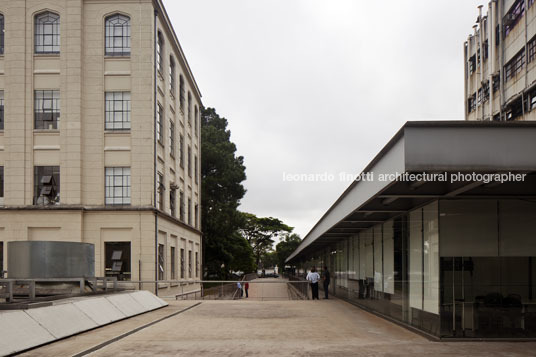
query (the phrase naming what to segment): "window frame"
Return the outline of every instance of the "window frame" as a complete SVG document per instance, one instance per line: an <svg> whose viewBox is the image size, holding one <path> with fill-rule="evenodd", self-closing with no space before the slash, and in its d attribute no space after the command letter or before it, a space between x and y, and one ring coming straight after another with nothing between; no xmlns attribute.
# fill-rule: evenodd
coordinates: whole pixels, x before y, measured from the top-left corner
<svg viewBox="0 0 536 357"><path fill-rule="evenodd" d="M34 90L34 130L59 130L61 111L61 99L60 90L56 89L47 89L43 90ZM41 114L44 118L47 114L51 116L52 119L50 120L42 118L38 118ZM44 122L48 122L52 122L52 128L50 128L50 123L48 128L44 127ZM46 109L44 108L46 101L50 101L50 109ZM43 122L42 125L43 127L38 127L37 122ZM45 97L46 93L50 96ZM39 111L37 110L41 107Z"/></svg>
<svg viewBox="0 0 536 357"><path fill-rule="evenodd" d="M105 167L105 206L126 206L131 205L131 167L114 166L112 167ZM121 178L121 186L115 185L117 176ZM116 197L115 193L117 188L121 188L121 195ZM113 174L109 174L109 170L113 170ZM113 184L112 186L109 185L110 179ZM128 174L125 174L126 170L128 170ZM113 193L113 195L109 195L109 192ZM120 174L116 171L120 170ZM120 198L120 202L116 201Z"/></svg>
<svg viewBox="0 0 536 357"><path fill-rule="evenodd" d="M130 57L131 53L131 34L130 17L120 13L116 13L106 17L104 23L105 31L104 44L105 56L116 57ZM121 41L121 46L115 46L118 37ZM123 20L123 24L112 24L112 20L118 22ZM116 36L116 31L119 27L121 34Z"/></svg>
<svg viewBox="0 0 536 357"><path fill-rule="evenodd" d="M59 55L61 51L61 18L58 13L50 11L45 11L34 15L34 54L43 55ZM45 31L49 25L51 29L51 34ZM51 44L47 44L50 40Z"/></svg>
<svg viewBox="0 0 536 357"><path fill-rule="evenodd" d="M105 130L118 131L131 131L131 91L107 91L105 94ZM116 104L121 103L121 110L116 110ZM115 127L119 125L122 127ZM125 98L126 95L129 98Z"/></svg>

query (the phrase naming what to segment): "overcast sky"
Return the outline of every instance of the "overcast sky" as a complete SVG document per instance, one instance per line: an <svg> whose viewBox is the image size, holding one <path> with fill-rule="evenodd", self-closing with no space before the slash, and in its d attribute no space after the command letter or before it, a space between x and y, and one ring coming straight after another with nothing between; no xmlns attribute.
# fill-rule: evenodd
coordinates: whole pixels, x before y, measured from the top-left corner
<svg viewBox="0 0 536 357"><path fill-rule="evenodd" d="M469 0L372 1L345 0L163 0L185 54L201 91L205 107L214 107L220 115L227 118L239 154L244 156L247 169L246 194L239 209L261 216L276 216L295 229L303 238L351 182L338 180L341 172L358 174L407 120L422 120L463 119L463 43L471 32L478 13L476 6L488 2ZM283 180L283 174L321 174L326 172L336 176L332 182L291 182Z"/></svg>

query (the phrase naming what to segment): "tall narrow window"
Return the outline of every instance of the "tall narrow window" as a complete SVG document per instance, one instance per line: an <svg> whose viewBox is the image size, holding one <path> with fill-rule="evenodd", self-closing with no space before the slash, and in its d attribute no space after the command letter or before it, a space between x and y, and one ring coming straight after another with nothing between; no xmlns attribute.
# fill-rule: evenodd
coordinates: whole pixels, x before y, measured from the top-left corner
<svg viewBox="0 0 536 357"><path fill-rule="evenodd" d="M162 244L158 244L158 265L159 263L158 278L160 280L164 280L165 276L164 277L165 268L164 270L165 265L164 252L164 245Z"/></svg>
<svg viewBox="0 0 536 357"><path fill-rule="evenodd" d="M170 92L174 97L175 95L175 89L176 85L175 80L176 76L175 69L175 63L173 57L174 56L170 56L169 71L169 84Z"/></svg>
<svg viewBox="0 0 536 357"><path fill-rule="evenodd" d="M179 139L179 163L181 168L184 168L184 138L182 134L180 134Z"/></svg>
<svg viewBox="0 0 536 357"><path fill-rule="evenodd" d="M130 130L131 126L130 120L131 104L131 97L130 92L105 92L105 130Z"/></svg>
<svg viewBox="0 0 536 357"><path fill-rule="evenodd" d="M170 202L170 213L174 218L176 215L176 189L172 186L174 185L170 185L170 198L169 196Z"/></svg>
<svg viewBox="0 0 536 357"><path fill-rule="evenodd" d="M195 252L195 258L196 262L195 260L196 268L195 277L199 277L199 257L198 259L199 253L197 252Z"/></svg>
<svg viewBox="0 0 536 357"><path fill-rule="evenodd" d="M2 166L0 166L0 198L4 198L4 167ZM1 271L1 266L0 269Z"/></svg>
<svg viewBox="0 0 536 357"><path fill-rule="evenodd" d="M117 14L106 17L105 24L105 55L110 56L129 56L131 48L131 39L130 18L126 16Z"/></svg>
<svg viewBox="0 0 536 357"><path fill-rule="evenodd" d="M194 216L195 220L195 228L197 229L199 228L198 224L199 220L199 207L197 203L195 206L195 213L194 211L195 217Z"/></svg>
<svg viewBox="0 0 536 357"><path fill-rule="evenodd" d="M194 107L194 132L197 137L198 135L198 108L196 104Z"/></svg>
<svg viewBox="0 0 536 357"><path fill-rule="evenodd" d="M158 201L157 202L157 206L160 210L164 210L164 190L165 192L164 180L163 176L161 173L157 173L157 197Z"/></svg>
<svg viewBox="0 0 536 357"><path fill-rule="evenodd" d="M179 195L179 219L183 222L184 222L185 208L184 192L183 194L182 190Z"/></svg>
<svg viewBox="0 0 536 357"><path fill-rule="evenodd" d="M190 249L188 252L188 266L189 278L192 278L192 252Z"/></svg>
<svg viewBox="0 0 536 357"><path fill-rule="evenodd" d="M42 54L60 54L60 15L50 12L45 12L37 15L35 18L35 53Z"/></svg>
<svg viewBox="0 0 536 357"><path fill-rule="evenodd" d="M195 155L194 160L194 175L195 183L198 183L198 159L197 155Z"/></svg>
<svg viewBox="0 0 536 357"><path fill-rule="evenodd" d="M188 160L187 167L189 177L192 177L192 160L191 156L192 156L191 150L191 146L188 146L187 159Z"/></svg>
<svg viewBox="0 0 536 357"><path fill-rule="evenodd" d="M191 107L192 99L191 94L192 93L188 92L188 102L187 115L188 123L191 127L192 122L191 119Z"/></svg>
<svg viewBox="0 0 536 357"><path fill-rule="evenodd" d="M3 55L4 53L4 42L5 24L4 15L0 14L0 55ZM1 268L0 266L0 270L2 270Z"/></svg>
<svg viewBox="0 0 536 357"><path fill-rule="evenodd" d="M33 201L34 205L56 205L60 203L60 166L34 166L34 197Z"/></svg>
<svg viewBox="0 0 536 357"><path fill-rule="evenodd" d="M184 110L185 92L184 78L181 74L179 77L179 102L181 110L185 111Z"/></svg>
<svg viewBox="0 0 536 357"><path fill-rule="evenodd" d="M157 59L156 57L157 63L157 68L160 73L163 74L163 48L164 44L162 32L158 32L157 39Z"/></svg>
<svg viewBox="0 0 536 357"><path fill-rule="evenodd" d="M175 156L175 123L171 120L170 119L169 132L169 137L170 155L174 158Z"/></svg>
<svg viewBox="0 0 536 357"><path fill-rule="evenodd" d="M157 114L156 133L158 142L163 145L163 110L162 106L158 103Z"/></svg>
<svg viewBox="0 0 536 357"><path fill-rule="evenodd" d="M60 92L57 90L36 90L34 94L34 109L35 129L51 129L53 130L58 128L58 124L60 117Z"/></svg>
<svg viewBox="0 0 536 357"><path fill-rule="evenodd" d="M188 222L187 220L188 225L192 225L192 209L191 211L192 206L192 202L191 198L188 198L188 204L187 208L188 212Z"/></svg>
<svg viewBox="0 0 536 357"><path fill-rule="evenodd" d="M4 90L0 91L0 130L4 130Z"/></svg>
<svg viewBox="0 0 536 357"><path fill-rule="evenodd" d="M171 253L170 251L171 257L170 255L171 271L171 280L175 280L176 278L176 268L175 259L176 261L175 247L171 247Z"/></svg>
<svg viewBox="0 0 536 357"><path fill-rule="evenodd" d="M184 261L185 257L184 250L182 247L180 250L180 278L183 279L185 278L185 263Z"/></svg>
<svg viewBox="0 0 536 357"><path fill-rule="evenodd" d="M131 205L131 170L127 167L107 167L105 170L105 205Z"/></svg>

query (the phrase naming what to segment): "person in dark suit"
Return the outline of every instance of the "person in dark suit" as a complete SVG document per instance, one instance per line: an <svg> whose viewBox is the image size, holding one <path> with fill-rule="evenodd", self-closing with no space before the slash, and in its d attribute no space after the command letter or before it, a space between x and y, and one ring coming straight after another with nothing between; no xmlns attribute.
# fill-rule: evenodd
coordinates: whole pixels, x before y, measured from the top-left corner
<svg viewBox="0 0 536 357"><path fill-rule="evenodd" d="M328 293L330 281L330 273L327 267L328 266L324 266L323 279L323 286L325 295L324 299L328 299Z"/></svg>

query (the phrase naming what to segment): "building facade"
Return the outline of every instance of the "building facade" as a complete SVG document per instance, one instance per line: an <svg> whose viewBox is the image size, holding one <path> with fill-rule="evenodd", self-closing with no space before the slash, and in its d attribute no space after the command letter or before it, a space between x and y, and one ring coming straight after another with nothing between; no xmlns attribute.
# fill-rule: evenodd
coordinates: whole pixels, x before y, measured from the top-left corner
<svg viewBox="0 0 536 357"><path fill-rule="evenodd" d="M310 268L327 266L332 274L331 293L394 321L438 338L536 338L536 174L536 122L503 122L439 121L435 122L408 122L369 164L362 174L373 173L367 180L354 181L311 230L287 261L302 277Z"/></svg>
<svg viewBox="0 0 536 357"><path fill-rule="evenodd" d="M96 276L114 276L126 280L193 280L201 278L200 181L200 119L201 95L162 3L158 0L38 0L20 1L0 0L0 116L0 270L6 269L8 256L5 242L20 240L47 240L94 243Z"/></svg>
<svg viewBox="0 0 536 357"><path fill-rule="evenodd" d="M489 2L485 16L482 7L479 8L479 14L473 32L464 44L465 74L465 120L492 120L496 121L535 120L536 116L536 50L536 8L533 0L496 0Z"/></svg>

